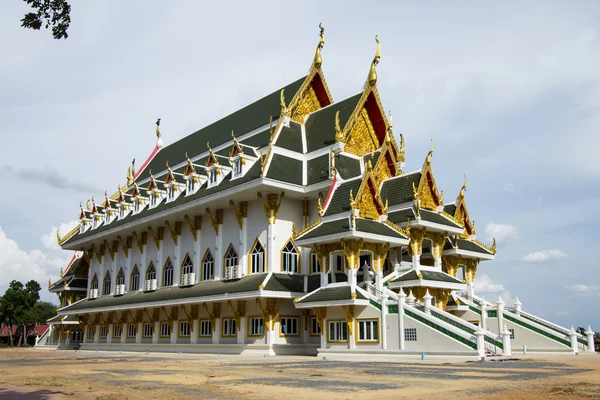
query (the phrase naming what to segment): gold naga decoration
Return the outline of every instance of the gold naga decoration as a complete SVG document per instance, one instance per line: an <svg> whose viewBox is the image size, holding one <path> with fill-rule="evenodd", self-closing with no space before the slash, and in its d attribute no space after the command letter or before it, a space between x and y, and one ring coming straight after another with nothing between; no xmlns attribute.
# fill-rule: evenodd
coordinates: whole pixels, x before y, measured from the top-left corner
<svg viewBox="0 0 600 400"><path fill-rule="evenodd" d="M307 225L308 226L309 215L309 211L310 201L307 199L306 199L302 201L303 207L303 226L305 229Z"/></svg>
<svg viewBox="0 0 600 400"><path fill-rule="evenodd" d="M300 231L296 231L296 232L295 236L293 236L294 239L303 235L309 231L315 228L321 224L323 222L319 219L312 223L313 224L308 225ZM294 222L293 226L293 230L296 229L295 224Z"/></svg>
<svg viewBox="0 0 600 400"><path fill-rule="evenodd" d="M280 100L281 116L289 116L290 112L289 108L286 105L285 99L285 95L284 93L285 89L282 89L280 93Z"/></svg>
<svg viewBox="0 0 600 400"><path fill-rule="evenodd" d="M410 235L409 250L412 255L422 255L422 244L425 238L426 230L417 228L410 228Z"/></svg>
<svg viewBox="0 0 600 400"><path fill-rule="evenodd" d="M434 149L434 142L431 138L431 147L426 157L422 168L420 181L417 187L413 184L413 195L415 202L415 209L418 213L419 208L427 209L433 211L437 211L437 207L443 204L442 201L442 197L439 192L437 186L433 177L433 173L431 167L431 159Z"/></svg>
<svg viewBox="0 0 600 400"><path fill-rule="evenodd" d="M152 313L150 313L148 308L144 308L144 312L145 312L148 319L151 323L158 322L160 319L160 308L155 308L151 309Z"/></svg>
<svg viewBox="0 0 600 400"><path fill-rule="evenodd" d="M265 203L261 192L257 192L257 196L260 201L263 208L265 214L270 224L274 224L276 222L281 204L286 194L283 191L279 196L275 193L271 193L267 194L267 200Z"/></svg>
<svg viewBox="0 0 600 400"><path fill-rule="evenodd" d="M377 35L376 34L375 39L377 43L377 49L376 54L371 64L371 67L369 72L368 83L370 86L374 86L377 82L377 76L376 67L378 64L380 60L381 55L380 46L380 42Z"/></svg>
<svg viewBox="0 0 600 400"><path fill-rule="evenodd" d="M341 242L342 248L343 248L347 263L350 269L356 269L359 267L360 251L363 246L363 239L342 239Z"/></svg>
<svg viewBox="0 0 600 400"><path fill-rule="evenodd" d="M190 326L192 325L194 320L199 318L198 317L198 306L199 305L195 304L190 305L190 311L188 314L186 306L183 304L180 306L186 317L186 320Z"/></svg>
<svg viewBox="0 0 600 400"><path fill-rule="evenodd" d="M215 215L213 216L211 212L210 208L206 208L206 212L210 220L211 225L215 231L215 232L218 237L219 233L219 225L224 223L223 222L223 209L216 209L215 211Z"/></svg>
<svg viewBox="0 0 600 400"><path fill-rule="evenodd" d="M175 245L177 246L178 240L178 236L180 236L182 232L182 222L180 221L175 222L175 226L176 227L172 228L170 223L167 219L167 221L165 221L165 224Z"/></svg>
<svg viewBox="0 0 600 400"><path fill-rule="evenodd" d="M97 249L95 245L92 245L91 248L94 254L95 254L99 264L100 263L102 262L102 256L104 255L105 249L105 244L101 244L103 245L100 245L100 250Z"/></svg>
<svg viewBox="0 0 600 400"><path fill-rule="evenodd" d="M175 306L171 306L170 313L168 313L165 306L162 306L161 309L165 315L168 323L170 324L173 330L174 330L174 324L177 322L179 314L179 307Z"/></svg>
<svg viewBox="0 0 600 400"><path fill-rule="evenodd" d="M426 231L425 234L425 238L430 239L433 245L432 249L432 253L434 258L440 260L447 237L447 233L443 233Z"/></svg>
<svg viewBox="0 0 600 400"><path fill-rule="evenodd" d="M336 142L340 142L344 141L345 137L342 130L340 126L340 120L339 115L340 111L338 110L335 115L335 138Z"/></svg>
<svg viewBox="0 0 600 400"><path fill-rule="evenodd" d="M206 313L207 313L213 329L213 333L216 329L216 318L220 318L221 312L221 308L219 303L213 303L212 306L212 313L209 309L206 303L203 303L203 307Z"/></svg>
<svg viewBox="0 0 600 400"><path fill-rule="evenodd" d="M264 308L259 297L258 299L257 297L256 302L259 307L264 320L266 326L269 331L273 330L275 321L278 319L279 315L280 303L277 299L271 298L267 298L265 307Z"/></svg>
<svg viewBox="0 0 600 400"><path fill-rule="evenodd" d="M125 241L120 235L117 238L120 243L124 253L127 258L129 249L132 247L132 237L130 236L126 237Z"/></svg>
<svg viewBox="0 0 600 400"><path fill-rule="evenodd" d="M245 317L245 307L246 305L245 300L241 300L237 301L237 308L234 308L232 300L228 300L227 304L232 313L233 316L236 322L236 324L238 332L240 331L241 327L241 322L240 322L242 317Z"/></svg>
<svg viewBox="0 0 600 400"><path fill-rule="evenodd" d="M316 307L313 309L315 314L316 318L318 324L322 335L325 333L324 327L324 323L326 316L327 312L327 308L325 307Z"/></svg>
<svg viewBox="0 0 600 400"><path fill-rule="evenodd" d="M202 216L197 215L194 218L193 224L190 218L186 213L184 217L188 225L190 231L195 241L197 240L197 231L201 229Z"/></svg>
<svg viewBox="0 0 600 400"><path fill-rule="evenodd" d="M140 251L140 253L143 253L144 245L148 244L147 243L147 232L142 232L138 238L137 232L133 231L132 236L136 242L137 245Z"/></svg>
<svg viewBox="0 0 600 400"><path fill-rule="evenodd" d="M136 312L134 315L131 309L128 309L127 311L129 314L130 319L131 317L132 322L138 323L143 321L143 310L140 309L136 310Z"/></svg>
<svg viewBox="0 0 600 400"><path fill-rule="evenodd" d="M59 233L59 229L56 230L56 234L57 244L60 246L74 236L79 232L80 228L79 224L78 224L70 231L64 236L62 238Z"/></svg>
<svg viewBox="0 0 600 400"><path fill-rule="evenodd" d="M354 305L345 305L347 306L342 306L344 312L345 318L348 328L349 335L353 335L353 324L355 316L355 309Z"/></svg>
<svg viewBox="0 0 600 400"><path fill-rule="evenodd" d="M158 227L157 229L157 233L155 234L153 229L151 225L148 228L148 233L149 231L150 235L158 250L160 249L160 243L164 238L164 227Z"/></svg>
<svg viewBox="0 0 600 400"><path fill-rule="evenodd" d="M247 218L248 203L245 201L240 202L239 205L239 211L235 206L235 202L232 200L230 200L230 205L232 208L234 212L235 218L241 230L243 229L243 218Z"/></svg>

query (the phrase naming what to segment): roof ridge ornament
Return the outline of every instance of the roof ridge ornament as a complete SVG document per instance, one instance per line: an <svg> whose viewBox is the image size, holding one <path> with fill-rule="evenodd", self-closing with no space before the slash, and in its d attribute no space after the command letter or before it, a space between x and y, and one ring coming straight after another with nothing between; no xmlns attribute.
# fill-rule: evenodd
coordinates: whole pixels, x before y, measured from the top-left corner
<svg viewBox="0 0 600 400"><path fill-rule="evenodd" d="M342 131L340 124L340 120L339 116L340 110L336 111L335 120L335 140L338 142L343 142L344 140L344 136L345 136Z"/></svg>
<svg viewBox="0 0 600 400"><path fill-rule="evenodd" d="M368 80L368 83L370 87L374 86L377 82L377 75L376 68L375 68L378 64L380 60L380 53L381 55L380 48L380 42L378 38L378 34L377 36L376 34L375 39L377 43L377 50L374 58L371 64Z"/></svg>
<svg viewBox="0 0 600 400"><path fill-rule="evenodd" d="M459 196L463 198L465 197L465 193L467 186L467 177L465 172L464 177L464 181L463 185L460 190L459 195Z"/></svg>
<svg viewBox="0 0 600 400"><path fill-rule="evenodd" d="M162 136L159 129L161 118L158 118L156 122L156 130L157 140L156 145L159 149L160 148L164 147L164 143L162 139Z"/></svg>
<svg viewBox="0 0 600 400"><path fill-rule="evenodd" d="M431 142L431 146L429 151L426 157L425 161L426 165L430 165L431 163L431 158L433 154L434 150L434 142L433 138L430 138Z"/></svg>
<svg viewBox="0 0 600 400"><path fill-rule="evenodd" d="M320 39L316 49L315 54L313 65L315 69L320 69L322 64L321 50L324 46L325 41L324 36L324 28L320 22L319 26L320 30Z"/></svg>
<svg viewBox="0 0 600 400"><path fill-rule="evenodd" d="M280 98L281 114L282 118L284 116L290 116L290 112L291 110L286 106L285 99L285 95L284 93L285 89L282 89L280 93Z"/></svg>

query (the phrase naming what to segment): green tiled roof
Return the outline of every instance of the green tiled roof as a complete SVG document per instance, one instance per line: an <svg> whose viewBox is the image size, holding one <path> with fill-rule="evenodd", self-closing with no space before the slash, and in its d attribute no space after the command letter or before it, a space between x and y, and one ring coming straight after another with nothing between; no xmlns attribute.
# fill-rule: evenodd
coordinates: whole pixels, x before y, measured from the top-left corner
<svg viewBox="0 0 600 400"><path fill-rule="evenodd" d="M380 155L380 151L378 150L374 152L373 156L371 156L371 153L369 153L363 156L363 158L365 165L365 167L370 160L373 167L375 166Z"/></svg>
<svg viewBox="0 0 600 400"><path fill-rule="evenodd" d="M340 175L343 179L350 179L361 175L360 162L359 160L351 157L342 155L337 155L335 161L335 166L338 171Z"/></svg>
<svg viewBox="0 0 600 400"><path fill-rule="evenodd" d="M304 292L304 275L294 274L278 273L274 273L269 280L264 289L265 290L287 292L294 292L299 293Z"/></svg>
<svg viewBox="0 0 600 400"><path fill-rule="evenodd" d="M303 153L302 138L302 132L301 125L294 121L290 121L290 125L289 128L283 127L279 135L275 144L280 147L296 152Z"/></svg>
<svg viewBox="0 0 600 400"><path fill-rule="evenodd" d="M240 142L241 143L247 146L250 146L258 148L262 148L268 146L270 141L270 131L267 127L267 129Z"/></svg>
<svg viewBox="0 0 600 400"><path fill-rule="evenodd" d="M413 173L407 174L392 178L384 181L380 193L381 197L383 201L388 200L390 206L406 203L414 200L413 193L413 182L416 188L417 187L421 178L421 171Z"/></svg>
<svg viewBox="0 0 600 400"><path fill-rule="evenodd" d="M329 178L329 155L326 154L307 161L307 185L311 185L317 183L328 180Z"/></svg>
<svg viewBox="0 0 600 400"><path fill-rule="evenodd" d="M472 241L465 239L460 239L459 237L458 242L458 249L475 252L487 254L491 255L494 253L492 253L486 249L477 244Z"/></svg>
<svg viewBox="0 0 600 400"><path fill-rule="evenodd" d="M280 101L281 88L267 96L183 138L161 149L139 177L138 181L147 178L149 169L155 172L164 170L167 160L172 166L185 160L184 156L187 151L192 156L195 149L199 153L206 151L206 143L209 142L213 148L231 140L231 130L235 131L236 135L242 135L268 123L271 116L276 117L280 115L281 108ZM303 77L284 87L286 95L291 99L307 77Z"/></svg>
<svg viewBox="0 0 600 400"><path fill-rule="evenodd" d="M463 282L443 272L426 270L419 270L424 280L437 281L442 282L453 283L457 283L462 284ZM419 280L416 270L411 270L411 271L393 280L392 282L402 282L415 280Z"/></svg>
<svg viewBox="0 0 600 400"><path fill-rule="evenodd" d="M362 94L359 94L333 104L310 114L305 124L305 128L307 144L307 151L311 152L335 143L335 116L337 111L339 111L340 125L343 128L354 110Z"/></svg>
<svg viewBox="0 0 600 400"><path fill-rule="evenodd" d="M81 288L86 289L87 287L87 280L82 278L75 278L69 282L67 286L71 288Z"/></svg>
<svg viewBox="0 0 600 400"><path fill-rule="evenodd" d="M209 296L257 291L266 277L266 273L254 274L245 276L238 280L225 281L219 280L204 281L189 287L166 287L157 289L156 291L148 292L139 291L129 292L122 296L101 296L96 299L90 300L86 299L66 307L59 311L68 313L78 312L93 308L111 307L137 304L149 302L155 302Z"/></svg>
<svg viewBox="0 0 600 400"><path fill-rule="evenodd" d="M351 190L352 190L355 197L361 184L361 179L356 179L354 180L345 182L340 185L335 191L332 196L330 200L324 216L328 216L350 210L350 204L349 195Z"/></svg>
<svg viewBox="0 0 600 400"><path fill-rule="evenodd" d="M398 232L384 223L368 219L364 219L356 218L356 228L358 231L365 232L378 235L389 236L397 238L406 238L406 236Z"/></svg>
<svg viewBox="0 0 600 400"><path fill-rule="evenodd" d="M298 302L300 304L316 302L338 301L345 300L352 300L351 291L351 287L347 285L343 286L327 287L317 290ZM361 293L357 291L356 294L356 299L360 300L364 300L366 299Z"/></svg>
<svg viewBox="0 0 600 400"><path fill-rule="evenodd" d="M298 185L303 185L303 161L278 154L274 154L268 169L266 177L272 179Z"/></svg>
<svg viewBox="0 0 600 400"><path fill-rule="evenodd" d="M413 207L393 212L388 213L388 220L396 224L401 224L406 222L410 219L411 221L415 219L415 214L414 216Z"/></svg>
<svg viewBox="0 0 600 400"><path fill-rule="evenodd" d="M421 219L430 222L449 226L457 228L461 228L461 225L458 224L444 216L438 213L428 210L420 209L420 213Z"/></svg>
<svg viewBox="0 0 600 400"><path fill-rule="evenodd" d="M448 205L444 205L444 211L449 214L453 216L456 210L456 205L454 204L446 204Z"/></svg>
<svg viewBox="0 0 600 400"><path fill-rule="evenodd" d="M296 238L297 241L300 240L308 239L330 235L339 233L346 232L350 229L349 222L347 218L342 219L323 223L308 232L300 237Z"/></svg>
<svg viewBox="0 0 600 400"><path fill-rule="evenodd" d="M350 231L350 227L348 218L341 218L343 219L323 223L305 234L297 238L296 241L321 237ZM357 218L356 220L356 231L360 232L386 236L390 236L396 238L405 238L407 237L381 222L367 219Z"/></svg>
<svg viewBox="0 0 600 400"><path fill-rule="evenodd" d="M223 181L218 185L209 189L204 185L193 195L187 196L181 195L175 200L169 203L163 201L156 207L152 209L146 207L139 213L135 215L131 214L120 220L115 220L107 225L103 225L95 229L89 229L83 233L78 233L68 240L67 243L90 236L97 233L129 223L159 212L199 199L254 180L259 179L261 172L261 165L260 160L254 163L250 169L242 178L238 178L231 182L231 174L225 177Z"/></svg>

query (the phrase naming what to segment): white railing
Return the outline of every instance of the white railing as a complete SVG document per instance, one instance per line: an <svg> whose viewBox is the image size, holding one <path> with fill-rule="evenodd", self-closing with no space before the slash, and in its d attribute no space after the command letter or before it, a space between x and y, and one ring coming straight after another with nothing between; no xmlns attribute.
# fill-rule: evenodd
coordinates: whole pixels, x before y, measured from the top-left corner
<svg viewBox="0 0 600 400"><path fill-rule="evenodd" d="M182 286L190 286L195 284L195 273L187 273L182 275Z"/></svg>
<svg viewBox="0 0 600 400"><path fill-rule="evenodd" d="M236 279L237 277L237 270L238 266L229 266L231 267L226 267L225 274L225 279L227 280Z"/></svg>
<svg viewBox="0 0 600 400"><path fill-rule="evenodd" d="M91 289L89 293L88 299L96 299L98 296L98 289Z"/></svg>
<svg viewBox="0 0 600 400"><path fill-rule="evenodd" d="M157 289L157 280L155 279L149 279L151 280L146 280L144 284L144 291L153 291Z"/></svg>
<svg viewBox="0 0 600 400"><path fill-rule="evenodd" d="M115 286L115 296L120 296L125 294L125 286L124 284L120 284Z"/></svg>

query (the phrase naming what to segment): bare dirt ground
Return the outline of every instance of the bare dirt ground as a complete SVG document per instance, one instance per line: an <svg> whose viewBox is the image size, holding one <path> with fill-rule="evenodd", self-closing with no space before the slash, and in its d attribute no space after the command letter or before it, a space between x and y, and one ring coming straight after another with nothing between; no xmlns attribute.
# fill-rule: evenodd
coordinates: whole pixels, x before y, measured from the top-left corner
<svg viewBox="0 0 600 400"><path fill-rule="evenodd" d="M517 356L511 361L470 362L451 360L428 361L393 359L386 361L362 360L325 360L312 357L269 357L160 354L64 351L56 351L33 349L1 349L0 354L0 399L161 399L300 399L429 399L559 399L600 398L600 354L548 356Z"/></svg>

